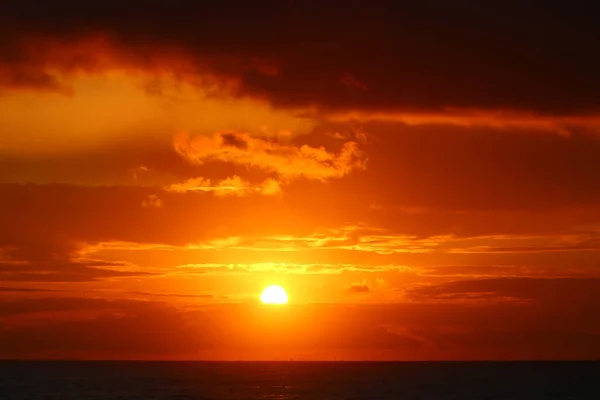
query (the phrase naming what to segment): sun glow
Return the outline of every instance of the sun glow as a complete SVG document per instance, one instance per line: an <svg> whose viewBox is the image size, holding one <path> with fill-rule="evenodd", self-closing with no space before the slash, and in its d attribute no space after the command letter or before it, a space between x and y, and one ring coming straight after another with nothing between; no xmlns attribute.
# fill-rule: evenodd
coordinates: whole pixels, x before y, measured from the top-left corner
<svg viewBox="0 0 600 400"><path fill-rule="evenodd" d="M271 285L263 290L262 295L261 293L260 300L265 304L286 304L288 301L288 297L286 291L281 286L275 285Z"/></svg>

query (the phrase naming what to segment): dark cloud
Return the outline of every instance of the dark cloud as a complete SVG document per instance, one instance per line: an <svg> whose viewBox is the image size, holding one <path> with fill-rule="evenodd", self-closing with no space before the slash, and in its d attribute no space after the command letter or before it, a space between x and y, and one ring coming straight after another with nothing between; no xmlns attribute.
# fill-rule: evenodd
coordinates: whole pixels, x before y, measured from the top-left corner
<svg viewBox="0 0 600 400"><path fill-rule="evenodd" d="M370 156L366 174L355 175L354 191L358 183L362 196L377 192L377 201L383 205L399 205L405 207L462 210L489 209L502 210L515 209L536 210L567 207L576 205L584 207L600 205L600 191L595 183L599 170L595 161L600 155L600 140L597 135L584 132L572 132L570 136L514 129L493 129L478 127L467 128L434 126L411 127L400 124L374 124L363 127L374 134L374 140L363 150ZM382 179L394 179L395 185L381 185Z"/></svg>
<svg viewBox="0 0 600 400"><path fill-rule="evenodd" d="M74 297L45 297L43 298L35 298L5 301L0 301L0 313L3 317L16 316L20 316L28 314L63 312L96 311L122 309L126 309L133 304L137 305L137 303L129 300L121 300L111 301L102 299ZM140 307L149 304L139 303Z"/></svg>
<svg viewBox="0 0 600 400"><path fill-rule="evenodd" d="M39 288L17 287L0 287L0 293L38 293L53 292L57 292L60 290L58 290Z"/></svg>
<svg viewBox="0 0 600 400"><path fill-rule="evenodd" d="M133 1L124 4L115 0L80 3L70 0L55 1L51 7L37 0L5 3L0 10L3 39L2 53L10 65L19 62L29 65L9 43L18 43L17 39L33 35L72 39L91 32L106 32L121 46L139 54L165 47L179 48L198 59L212 58L212 69L222 74L242 77L242 92L269 98L273 103L283 106L306 104L335 108L383 109L388 108L440 110L449 107L534 110L548 114L597 112L600 81L596 72L600 66L600 57L592 50L600 37L595 19L599 7L593 3L567 3L555 1L538 4L509 1L486 8L474 0L448 4L431 1L407 4L389 1L313 2L259 2L227 1L209 4L184 1L177 4ZM351 94L338 80L345 74L351 74L370 90ZM272 59L277 66L277 74L263 74L260 68L248 68L256 58ZM46 84L52 80L35 78L28 82ZM219 60L217 55L229 55Z"/></svg>
<svg viewBox="0 0 600 400"><path fill-rule="evenodd" d="M23 247L18 247L16 252L6 252L9 258L7 262L0 262L0 281L13 282L83 282L122 277L149 276L154 274L134 269L127 263L96 260L71 260L68 253L61 253L63 247L59 245L53 249L55 253L39 253L27 246ZM10 259L11 255L16 258ZM53 243L42 243L48 245Z"/></svg>
<svg viewBox="0 0 600 400"><path fill-rule="evenodd" d="M72 298L57 299L50 298L0 303L0 309L6 323L0 329L0 335L3 339L0 351L4 356L31 356L42 357L54 354L64 354L70 356L88 354L103 354L108 357L119 354L124 357L131 353L140 356L147 353L150 357L166 353L182 354L201 339L197 332L187 329L188 324L180 313L160 303L125 301L108 301L96 299ZM17 324L13 325L7 316L17 317L29 313L41 313L46 313L50 317L38 319L34 325L24 328ZM60 321L51 317L57 312L72 313L72 318ZM82 312L89 317L82 320L76 314Z"/></svg>
<svg viewBox="0 0 600 400"><path fill-rule="evenodd" d="M0 329L0 351L3 355L54 354L100 354L104 357L119 356L148 357L159 356L192 358L207 350L232 351L243 356L244 352L279 350L299 350L303 351L337 349L401 349L418 347L419 343L412 339L388 332L385 328L368 322L356 325L348 312L337 316L328 309L297 308L290 310L292 318L282 315L276 316L252 306L229 304L215 305L200 311L184 311L169 307L162 303L123 300L111 301L81 298L50 298L0 302L0 313L6 322ZM45 314L48 318L39 318L25 330L17 323L12 323L27 314ZM63 313L60 321L51 317L58 312ZM82 320L78 316L82 311L89 317ZM320 321L319 325L311 324L316 319Z"/></svg>
<svg viewBox="0 0 600 400"><path fill-rule="evenodd" d="M401 359L496 358L587 358L599 355L600 327L591 308L574 309L566 307L545 310L530 304L519 305L501 304L484 307L456 304L398 304L352 305L330 304L294 305L284 314L249 305L225 304L206 306L199 310L179 310L163 303L122 300L109 301L97 299L71 298L61 299L50 298L0 302L0 312L4 322L0 329L0 354L12 357L63 357L68 356L112 358L201 358L209 352L242 359L246 356L278 351L284 354L330 354L340 350L348 357L380 351ZM39 316L27 324L19 323L29 315Z"/></svg>
<svg viewBox="0 0 600 400"><path fill-rule="evenodd" d="M248 143L245 141L243 136L237 135L234 133L223 133L221 136L222 141L224 146L229 146L244 150L248 149Z"/></svg>
<svg viewBox="0 0 600 400"><path fill-rule="evenodd" d="M461 280L443 284L418 286L405 291L409 298L423 300L468 299L479 298L519 300L556 304L563 306L573 307L580 304L592 305L596 308L600 307L600 301L597 294L600 289L600 279L596 278L538 278L508 277L506 278L498 278L474 280Z"/></svg>
<svg viewBox="0 0 600 400"><path fill-rule="evenodd" d="M580 265L576 267L565 267L562 260L558 260L557 264L553 265L549 262L542 259L539 266L529 262L527 266L519 265L431 265L422 267L417 269L418 273L430 277L439 277L459 279L495 278L512 277L535 278L595 278L600 276L600 272L596 266L592 265ZM573 254L567 254L567 257L573 258ZM547 257L553 257L553 253L549 253ZM491 259L495 259L497 255L493 254ZM520 253L515 253L516 258L520 256Z"/></svg>
<svg viewBox="0 0 600 400"><path fill-rule="evenodd" d="M2 271L2 267L0 264L0 281L9 282L84 282L102 280L107 280L113 278L141 277L153 275L147 272L135 272L117 271L94 268L82 267L74 263L74 267L66 271L62 265L50 264L43 264L44 270L31 272L26 270L6 272Z"/></svg>
<svg viewBox="0 0 600 400"><path fill-rule="evenodd" d="M210 294L189 294L167 293L150 292L138 291L131 291L130 294L144 296L155 297L186 298L204 299L213 298L214 296Z"/></svg>

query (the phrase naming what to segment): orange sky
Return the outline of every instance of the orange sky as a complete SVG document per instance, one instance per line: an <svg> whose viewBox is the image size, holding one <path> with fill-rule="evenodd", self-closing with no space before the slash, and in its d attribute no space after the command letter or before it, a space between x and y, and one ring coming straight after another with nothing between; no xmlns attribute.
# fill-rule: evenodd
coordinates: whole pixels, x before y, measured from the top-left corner
<svg viewBox="0 0 600 400"><path fill-rule="evenodd" d="M600 357L600 172L599 55L589 53L589 45L600 33L583 9L561 15L549 3L542 19L538 10L518 9L526 24L515 21L505 33L501 15L515 15L509 4L492 15L474 5L454 9L400 6L384 2L350 2L344 7L291 4L239 5L235 13L222 6L123 5L111 0L83 5L60 0L50 12L38 4L0 7L0 358L266 359L580 359ZM271 283L286 287L291 304L280 307L259 305L260 291ZM567 29L576 22L580 33Z"/></svg>

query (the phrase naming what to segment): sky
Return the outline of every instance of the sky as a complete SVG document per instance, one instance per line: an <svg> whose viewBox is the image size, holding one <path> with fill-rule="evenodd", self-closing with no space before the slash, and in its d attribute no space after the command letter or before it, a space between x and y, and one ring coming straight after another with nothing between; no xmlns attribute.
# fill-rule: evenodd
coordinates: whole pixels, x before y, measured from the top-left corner
<svg viewBox="0 0 600 400"><path fill-rule="evenodd" d="M0 358L387 360L572 359L600 358L600 73L598 6L592 2L466 1L199 1L19 0L0 4ZM263 288L274 283L286 288L290 301L286 306L262 305L258 299Z"/></svg>

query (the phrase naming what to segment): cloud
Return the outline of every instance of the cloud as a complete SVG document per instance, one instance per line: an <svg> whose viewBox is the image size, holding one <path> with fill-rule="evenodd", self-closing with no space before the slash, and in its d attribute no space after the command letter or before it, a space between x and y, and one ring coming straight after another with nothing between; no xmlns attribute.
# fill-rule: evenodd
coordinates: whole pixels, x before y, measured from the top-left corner
<svg viewBox="0 0 600 400"><path fill-rule="evenodd" d="M363 91L367 91L368 87L357 79L351 74L347 73L348 74L343 74L340 78L339 83L349 88L358 89Z"/></svg>
<svg viewBox="0 0 600 400"><path fill-rule="evenodd" d="M557 211L576 206L592 208L600 203L600 190L593 184L596 170L591 166L600 153L600 141L598 135L584 129L574 129L569 136L555 135L533 130L479 128L465 128L448 126L432 127L412 127L401 124L374 124L362 126L374 138L362 150L369 155L369 167L360 183L360 189L366 193L377 193L373 198L382 207L399 207L396 209L452 210L458 213L462 211L496 210L500 212L511 210ZM396 185L381 185L382 179L389 179L392 170Z"/></svg>
<svg viewBox="0 0 600 400"><path fill-rule="evenodd" d="M126 354L131 357L201 358L208 350L242 359L255 354L267 354L271 351L305 354L327 352L337 349L345 349L351 353L376 349L405 350L418 348L421 344L410 338L391 333L365 316L364 310L354 311L345 307L307 306L291 309L289 317L269 324L269 316L254 306L230 304L204 306L202 310L185 310L167 306L163 303L129 300L107 300L79 298L33 299L18 301L0 302L0 313L7 323L0 328L0 352L9 356L46 355L97 357L110 358ZM18 319L31 314L46 315L25 329L17 323ZM94 316L82 319L78 313L83 311ZM153 335L139 335L151 329ZM61 312L62 318L51 318ZM355 318L362 322L355 326ZM315 319L322 323L314 324Z"/></svg>
<svg viewBox="0 0 600 400"><path fill-rule="evenodd" d="M4 87L8 87L12 89L28 89L33 88L51 91L67 95L72 93L70 89L62 84L61 83L58 78L42 70L38 70L31 68L24 67L16 68L14 66L2 65L0 62L0 88Z"/></svg>
<svg viewBox="0 0 600 400"><path fill-rule="evenodd" d="M146 166L143 164L131 169L133 179L138 181L138 177L143 173L150 172L150 169Z"/></svg>
<svg viewBox="0 0 600 400"><path fill-rule="evenodd" d="M150 195L142 201L142 207L147 208L159 208L163 206L163 202L162 201L157 195L153 194L151 195Z"/></svg>
<svg viewBox="0 0 600 400"><path fill-rule="evenodd" d="M278 181L271 178L266 179L260 185L253 185L249 182L244 180L238 176L234 175L233 177L228 178L215 182L203 177L191 178L184 182L172 184L164 188L167 191L181 193L197 191L204 192L212 192L218 196L233 195L243 196L252 194L275 195L281 194L281 189Z"/></svg>
<svg viewBox="0 0 600 400"><path fill-rule="evenodd" d="M0 262L0 281L9 282L82 282L104 280L119 278L152 276L153 273L142 271L124 263L114 263L103 261L85 261L69 259L40 261L29 261L27 252L23 257L23 260L18 260L11 262ZM120 267L127 267L120 271Z"/></svg>
<svg viewBox="0 0 600 400"><path fill-rule="evenodd" d="M470 279L501 278L511 278L515 277L524 278L597 278L600 274L594 266L575 266L569 267L565 266L557 267L545 261L544 265L428 265L412 269L417 273L423 276L437 278Z"/></svg>
<svg viewBox="0 0 600 400"><path fill-rule="evenodd" d="M207 262L200 264L187 264L178 266L178 271L171 272L171 274L180 275L188 275L210 273L214 274L231 273L243 273L243 274L260 272L286 274L326 274L337 275L350 272L357 272L361 273L370 272L402 272L411 270L407 267L398 265L377 265L369 266L358 264L310 264L279 262L236 263L227 264L223 263L214 263ZM364 287L357 287L349 291L359 291Z"/></svg>
<svg viewBox="0 0 600 400"><path fill-rule="evenodd" d="M3 249L3 255L15 260L27 260L33 262L68 262L83 246L106 242L126 242L135 244L184 246L212 239L227 237L229 232L240 235L251 233L270 234L277 232L300 232L309 231L312 221L318 218L323 222L332 218L316 213L312 216L305 214L300 222L290 217L296 208L287 206L276 196L251 196L245 197L233 196L217 197L201 192L174 193L164 192L160 195L163 205L159 210L141 207L142 202L157 192L155 187L90 187L67 185L22 185L2 184L0 188L0 209L12 211L6 214L3 222L5 229L0 234L0 245ZM203 224L190 224L190 214L202 217ZM257 224L256 218L265 215L266 211L272 217Z"/></svg>
<svg viewBox="0 0 600 400"><path fill-rule="evenodd" d="M277 262L308 265L317 264L376 265L516 265L521 267L540 266L555 267L578 276L593 267L591 261L596 251L592 246L600 215L594 208L571 208L553 211L475 210L460 211L427 209L420 213L404 212L395 207L369 208L370 202L361 198L365 191L352 191L354 201L348 202L345 190L308 182L320 186L315 193L293 183L286 187L286 196L216 196L203 192L160 192L161 208L144 208L140 204L158 191L156 187L81 187L69 185L0 185L0 209L12 210L4 215L4 229L0 234L4 271L9 265L5 260L26 262L42 271L84 268L90 277L113 276L143 272L134 265L154 265L155 261L141 254L152 254L155 248L168 248L182 258L169 264L163 255L160 259L161 266L195 264L198 259L220 264ZM121 271L98 271L91 265L77 264L80 250L103 244L120 244L121 250L107 248L96 255L90 254L85 257L100 260L109 252L111 260L126 260L133 256L131 263L111 267ZM10 264L12 272L28 272L26 268ZM126 249L143 249L134 256ZM202 224L193 222L196 217L202 220ZM84 279L81 274L71 279ZM558 244L563 251L554 251ZM44 279L39 273L36 279Z"/></svg>
<svg viewBox="0 0 600 400"><path fill-rule="evenodd" d="M0 293L37 293L56 292L57 290L41 288L19 287L0 287Z"/></svg>
<svg viewBox="0 0 600 400"><path fill-rule="evenodd" d="M285 5L262 4L250 7L233 0L211 5L186 4L175 9L165 4L149 4L136 0L124 5L112 0L84 7L69 0L58 0L52 11L31 2L3 6L0 23L3 41L0 46L10 67L33 68L29 77L11 80L54 90L58 84L38 73L50 58L71 70L101 68L118 56L118 62L140 69L162 68L189 79L196 79L199 71L220 78L241 95L262 97L281 107L318 106L328 109L358 108L368 110L404 109L437 111L448 107L531 110L544 115L584 113L597 110L596 94L599 82L596 72L600 58L589 51L600 36L591 17L596 12L595 5L545 4L539 8L506 1L492 13L469 2L445 7L431 1L411 5L362 3L343 9L324 3L314 7L303 4ZM14 50L16 44L41 39L54 40L58 49L50 57L42 45L25 54ZM349 71L370 89L352 97L338 79ZM68 54L66 42L76 42L101 32L110 39L96 40L93 46L80 45L79 57ZM505 21L518 14L523 22L513 21L510 34L498 35ZM184 26L202 26L200 31L187 30ZM546 35L540 35L530 26L538 26ZM223 35L224 24L233 28Z"/></svg>
<svg viewBox="0 0 600 400"><path fill-rule="evenodd" d="M9 356L30 356L35 354L39 357L46 357L58 354L68 357L88 355L112 358L120 354L132 354L154 356L166 353L181 354L201 340L195 331L188 328L188 324L179 312L161 303L122 300L114 301L80 298L47 298L0 303L0 311L6 323L0 330L2 341L2 354ZM47 318L38 318L33 325L25 328L7 317L18 318L29 313L41 313L46 313ZM56 318L57 313L61 313L71 318ZM139 333L153 331L153 335L143 335ZM78 314L82 312L87 316L82 319Z"/></svg>
<svg viewBox="0 0 600 400"><path fill-rule="evenodd" d="M209 299L215 297L210 294L192 294L170 293L149 292L139 291L130 291L129 293L135 296L154 297L180 298L199 299Z"/></svg>
<svg viewBox="0 0 600 400"><path fill-rule="evenodd" d="M475 280L461 280L435 285L420 285L404 291L411 300L432 301L493 299L516 301L527 301L566 305L572 307L578 304L591 304L598 307L596 294L600 287L600 279L596 278L542 278L509 277L505 278L495 278Z"/></svg>
<svg viewBox="0 0 600 400"><path fill-rule="evenodd" d="M537 115L521 111L504 110L448 109L432 113L423 112L381 111L346 110L329 113L323 116L327 121L338 122L385 123L394 123L409 126L422 126L439 127L444 126L468 128L512 129L521 132L541 132L552 133L567 137L579 130L588 130L596 133L600 132L600 114L558 116L554 115Z"/></svg>
<svg viewBox="0 0 600 400"><path fill-rule="evenodd" d="M210 92L219 93L235 91L238 84L235 76L215 67L219 64L230 62L237 64L240 72L245 68L253 68L253 64L239 58L213 54L210 59L195 59L180 48L162 46L158 44L135 45L119 42L114 35L98 32L84 32L76 37L28 35L15 39L12 43L2 42L0 49L11 55L0 63L0 67L4 73L0 86L9 89L25 89L54 91L65 94L73 94L72 82L74 77L118 70L126 71L130 73L149 73L155 76L164 76L166 72L180 80L189 82L202 87ZM161 90L149 90L147 85L147 91L156 94L161 94Z"/></svg>
<svg viewBox="0 0 600 400"><path fill-rule="evenodd" d="M432 252L437 250L447 241L452 242L452 237L427 237L387 234L385 230L380 228L364 226L345 226L328 229L324 231L304 236L286 235L233 237L223 240L214 240L203 243L209 248L218 248L268 250L293 251L312 249L339 249L372 252L380 254Z"/></svg>
<svg viewBox="0 0 600 400"><path fill-rule="evenodd" d="M52 297L49 296L41 298L34 298L4 301L0 301L0 314L5 317L12 316L21 316L27 314L32 314L58 312L68 311L71 312L78 312L83 310L90 311L99 311L121 309L126 308L131 305L139 305L141 309L145 304L151 308L156 304L146 304L139 302L128 300L110 300L94 298L76 297Z"/></svg>
<svg viewBox="0 0 600 400"><path fill-rule="evenodd" d="M107 300L71 297L0 301L0 314L4 317L0 329L0 352L7 357L70 358L215 359L250 359L279 357L332 358L332 354L343 354L346 359L356 359L375 354L391 359L460 359L561 358L588 359L600 354L598 343L600 327L589 302L582 308L559 307L549 311L532 304L494 304L489 308L460 304L374 304L370 305L314 304L293 306L277 319L258 306L243 304L205 304L198 308L176 308L161 302L128 300ZM24 318L38 316L24 325ZM152 335L139 334L152 331Z"/></svg>
<svg viewBox="0 0 600 400"><path fill-rule="evenodd" d="M363 226L348 226L303 236L280 235L276 236L254 236L223 238L207 241L203 243L207 248L250 249L265 251L297 251L315 249L338 249L376 253L382 255L400 253L442 253L463 254L524 253L539 253L600 250L597 232L565 234L557 234L550 232L546 234L530 235L516 233L504 235L466 234L461 235L455 233L434 236L394 234L395 226L387 229Z"/></svg>
<svg viewBox="0 0 600 400"><path fill-rule="evenodd" d="M352 284L348 289L349 294L350 293L367 293L371 291L368 285L363 283L355 283L357 284Z"/></svg>
<svg viewBox="0 0 600 400"><path fill-rule="evenodd" d="M210 161L220 161L252 167L271 172L285 179L305 178L323 181L334 178L340 178L350 173L354 170L361 170L365 168L365 161L364 156L355 142L346 142L337 153L329 152L323 147L312 147L308 145L295 146L252 136L248 133L228 132L219 132L210 137L200 135L192 138L184 132L176 137L174 145L176 151L191 162L199 164Z"/></svg>
<svg viewBox="0 0 600 400"><path fill-rule="evenodd" d="M83 39L65 40L40 39L41 43L27 51L34 55L23 56L28 66L3 65L0 56L0 95L2 99L0 118L4 132L19 132L18 135L0 135L0 144L5 154L14 157L33 156L61 156L98 157L100 151L111 153L127 148L127 164L121 167L132 171L132 177L145 179L157 173L155 154L145 159L137 159L140 153L153 152L152 146L162 148L176 131L213 132L228 129L251 132L255 135L269 137L301 135L311 131L316 121L300 115L301 111L274 108L268 102L252 96L238 96L229 83L234 78L220 77L192 60L178 60L174 52L149 49L133 54L125 50L104 50L106 46L115 47L109 40ZM34 70L35 74L47 77L46 83L30 80L19 84L3 81L9 77L24 74L13 69ZM28 119L28 112L34 110L36 114L36 120ZM149 92L148 85L158 88ZM76 174L80 171L70 171L69 175ZM106 168L115 168L107 162ZM139 167L146 167L151 171L145 171Z"/></svg>

